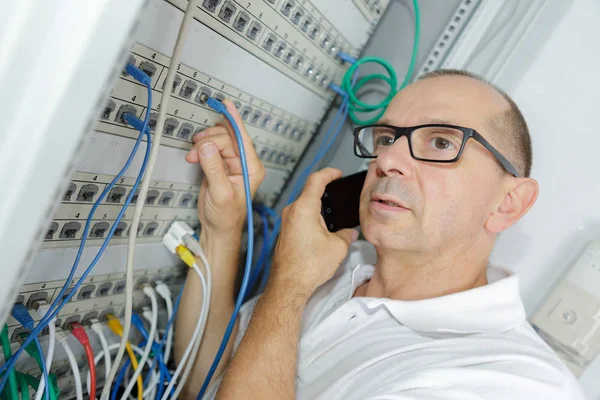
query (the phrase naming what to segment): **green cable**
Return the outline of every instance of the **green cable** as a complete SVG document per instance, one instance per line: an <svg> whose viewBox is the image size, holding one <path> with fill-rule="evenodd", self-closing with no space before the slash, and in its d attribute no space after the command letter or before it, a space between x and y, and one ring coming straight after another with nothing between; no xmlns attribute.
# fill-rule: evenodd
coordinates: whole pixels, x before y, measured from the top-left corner
<svg viewBox="0 0 600 400"><path fill-rule="evenodd" d="M42 362L43 362L41 356L35 343L35 341L31 341L25 348L25 351L33 358L35 359L38 366L43 371ZM55 385L49 374L48 385L50 397L51 400L56 400L57 397ZM37 390L39 383L38 379L38 384L33 387Z"/></svg>
<svg viewBox="0 0 600 400"><path fill-rule="evenodd" d="M30 400L29 393L29 386L27 381L26 374L18 373L20 387L20 391L22 396L22 400Z"/></svg>
<svg viewBox="0 0 600 400"><path fill-rule="evenodd" d="M8 336L8 326L9 325L5 324L0 335L0 340L3 351L4 359L7 360L12 357L12 354L10 346L10 342ZM9 400L19 400L19 396L18 392L16 375L14 369L10 369L8 380Z"/></svg>
<svg viewBox="0 0 600 400"><path fill-rule="evenodd" d="M378 57L367 57L357 60L346 72L342 80L341 87L348 95L350 105L349 115L353 123L362 125L371 124L377 122L395 95L406 86L411 81L415 66L418 49L420 34L420 12L418 4L418 0L413 0L414 11L415 15L415 30L412 54L408 70L401 85L398 88L398 79L394 69L388 61ZM380 80L385 82L390 88L389 94L380 102L376 104L368 104L358 100L356 94L360 88L368 82L374 80ZM385 69L389 76L378 74L370 74L358 80L353 89L352 84L352 78L354 73L360 65L371 62L379 64ZM380 110L374 117L367 119L360 119L355 112L370 112Z"/></svg>

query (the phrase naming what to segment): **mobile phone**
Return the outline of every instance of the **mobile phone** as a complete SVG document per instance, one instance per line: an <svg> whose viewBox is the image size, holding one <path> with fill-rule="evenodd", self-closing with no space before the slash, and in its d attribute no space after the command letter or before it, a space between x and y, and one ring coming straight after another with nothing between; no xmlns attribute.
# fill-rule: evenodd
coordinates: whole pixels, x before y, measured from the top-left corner
<svg viewBox="0 0 600 400"><path fill-rule="evenodd" d="M360 224L359 217L360 196L367 172L363 171L336 180L328 184L321 199L322 205L321 213L324 219L328 230L332 232L347 228L354 228Z"/></svg>

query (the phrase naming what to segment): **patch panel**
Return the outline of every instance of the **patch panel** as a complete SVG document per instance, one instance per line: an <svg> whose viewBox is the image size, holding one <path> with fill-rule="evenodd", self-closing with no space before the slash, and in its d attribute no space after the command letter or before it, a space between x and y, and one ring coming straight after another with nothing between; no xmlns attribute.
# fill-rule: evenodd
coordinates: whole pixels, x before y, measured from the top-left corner
<svg viewBox="0 0 600 400"><path fill-rule="evenodd" d="M79 291L61 311L58 316L57 325L65 329L74 322L83 322L84 324L92 318L105 319L105 315L109 313L118 315L122 312L124 301L125 273L92 276L88 276ZM170 286L174 298L185 277L183 267L170 267L151 270L142 270L134 272L134 279L136 283L134 295L134 304L138 306L144 303L145 297L141 290L141 286L145 283L161 280ZM48 282L27 284L22 286L20 294L26 303L32 307L35 301L45 300L50 303L55 300L60 288L64 285L64 280L57 280ZM16 341L19 334L26 332L17 321L10 316L7 321L11 341ZM35 321L39 320L36 313L31 313ZM106 289L109 291L101 293L101 289Z"/></svg>
<svg viewBox="0 0 600 400"><path fill-rule="evenodd" d="M195 17L198 21L212 29L285 74L325 100L332 100L335 94L329 90L327 85L307 78L302 71L294 69L291 65L284 63L280 56L271 52L275 47L275 42L285 42L287 48L294 48L301 57L311 60L318 69L332 81L339 82L346 68L331 54L321 48L306 34L300 29L299 25L310 13L302 7L297 25L289 18L297 18L296 13L291 9L288 16L284 15L287 9L284 4L283 12L266 2L242 2L231 0L227 2L214 0L209 0L209 3L198 6ZM166 0L170 3L181 10L185 9L186 0ZM325 18L319 14L316 18L325 22ZM315 18L310 15L311 21Z"/></svg>
<svg viewBox="0 0 600 400"><path fill-rule="evenodd" d="M191 138L193 134L219 121L221 117L212 111L205 103L210 96L219 99L229 98L236 103L245 119L248 132L256 144L271 145L275 142L280 142L282 147L288 147L295 157L290 157L285 165L274 163L268 166L272 168L292 171L296 164L291 161L299 159L310 138L316 129L316 124L308 122L233 87L208 75L180 63L176 76L181 80L181 87L173 93L163 133L165 145L186 149L191 148ZM143 86L122 78L111 92L111 98L117 110L129 105L136 107L137 117L142 118L145 112L146 95ZM163 87L169 61L168 57L136 43L131 50L136 60L155 64L157 69L154 95L156 105L163 94L156 89ZM112 120L99 119L97 131L135 138L139 135L137 131L114 121L118 112L113 112ZM293 136L272 131L274 121L283 120L290 126L290 131L305 132L302 134ZM150 130L154 129L158 113L152 110L150 118ZM283 55L284 59L290 53L288 48Z"/></svg>
<svg viewBox="0 0 600 400"><path fill-rule="evenodd" d="M276 116L285 118L294 126L314 132L317 126L291 115L276 107L259 100L254 97L200 72L181 64L178 70L178 75L183 82L182 87L172 95L173 99L172 104L167 112L167 118L164 132L166 145L186 149L191 148L191 134L219 121L220 117L204 104L209 97L214 97L218 99L230 98L241 106L246 105L255 109L260 109L262 113L267 114L271 113ZM123 79L119 81L117 85L111 92L111 100L115 102L117 109L128 105L137 106L137 116L142 118L145 110L146 95L142 86ZM114 121L101 119L96 130L103 132L136 138L139 132ZM140 45L135 45L132 51L145 52L147 57L157 64L160 63L168 64L168 58ZM151 111L150 130L154 129L157 113ZM300 154L308 141L295 144ZM164 84L164 76L161 76L156 86L161 88ZM155 91L154 97L156 104L162 93ZM256 124L257 128L268 130L268 126ZM259 131L254 134L260 136L269 136ZM184 123L186 127L177 135L180 128ZM166 70L166 66L160 64L162 72ZM138 58L143 57L136 53Z"/></svg>
<svg viewBox="0 0 600 400"><path fill-rule="evenodd" d="M389 4L390 0L353 0L354 4L371 24L376 25L379 21Z"/></svg>
<svg viewBox="0 0 600 400"><path fill-rule="evenodd" d="M343 51L355 57L358 57L361 49L357 48L340 32L334 26L314 5L307 1L285 0L279 4L272 3L270 6L287 20L294 28L297 32L317 44L323 56L339 62L341 61L338 56L339 51Z"/></svg>
<svg viewBox="0 0 600 400"><path fill-rule="evenodd" d="M154 181L145 200L146 206L142 214L138 234L139 242L152 242L160 241L162 235L172 221L177 220L183 220L193 225L197 223L197 198L200 186L170 182ZM53 216L53 220L48 228L42 248L49 248L78 246L83 234L83 228L93 204L85 198L70 196L75 201L63 202ZM135 178L123 177L97 209L95 217L91 222L87 242L94 243L104 240L113 225L125 199L132 189ZM97 187L100 192L114 176L75 172L72 176L73 180L67 190L90 190L91 186ZM130 232L130 225L134 207L132 203L124 214L122 219L115 229L111 244L121 244L126 242ZM137 199L135 193L131 200L133 204ZM94 201L98 198L95 194Z"/></svg>

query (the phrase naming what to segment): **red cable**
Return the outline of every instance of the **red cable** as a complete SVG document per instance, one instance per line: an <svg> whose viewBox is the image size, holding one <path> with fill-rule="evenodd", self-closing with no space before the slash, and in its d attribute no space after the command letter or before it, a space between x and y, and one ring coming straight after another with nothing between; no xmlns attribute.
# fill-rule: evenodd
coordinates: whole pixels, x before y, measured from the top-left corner
<svg viewBox="0 0 600 400"><path fill-rule="evenodd" d="M89 342L89 338L82 325L76 322L71 325L72 333L84 348L88 361L88 365L90 373L90 392L89 390L90 399L96 399L96 372L94 360L94 356L92 348Z"/></svg>

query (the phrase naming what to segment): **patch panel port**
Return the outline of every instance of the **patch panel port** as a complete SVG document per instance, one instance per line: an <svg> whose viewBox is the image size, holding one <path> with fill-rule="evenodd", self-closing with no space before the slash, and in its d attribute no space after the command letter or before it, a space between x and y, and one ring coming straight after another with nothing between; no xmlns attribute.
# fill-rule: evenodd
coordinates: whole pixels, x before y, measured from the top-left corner
<svg viewBox="0 0 600 400"><path fill-rule="evenodd" d="M319 34L321 29L319 25L314 25L312 29L310 31L308 35L312 40L315 40L318 35Z"/></svg>
<svg viewBox="0 0 600 400"><path fill-rule="evenodd" d="M29 309L36 309L40 301L44 301L48 302L48 292L44 291L40 291L42 292L37 292L32 294L29 298L25 306Z"/></svg>
<svg viewBox="0 0 600 400"><path fill-rule="evenodd" d="M305 14L304 9L303 9L300 7L298 7L294 12L291 18L292 23L296 25L299 25L301 21Z"/></svg>
<svg viewBox="0 0 600 400"><path fill-rule="evenodd" d="M260 110L256 110L251 117L250 120L251 123L256 124L259 122L261 115L262 117L262 113Z"/></svg>
<svg viewBox="0 0 600 400"><path fill-rule="evenodd" d="M65 202L71 201L72 197L75 192L77 188L76 184L72 182L70 182L66 191L63 196L63 197L62 201Z"/></svg>
<svg viewBox="0 0 600 400"><path fill-rule="evenodd" d="M65 330L70 330L70 329L73 323L80 322L80 320L81 320L79 315L73 315L69 317L68 317L63 324L63 327L61 327Z"/></svg>
<svg viewBox="0 0 600 400"><path fill-rule="evenodd" d="M242 120L246 121L252 112L252 107L248 106L244 106L241 112L241 114Z"/></svg>
<svg viewBox="0 0 600 400"><path fill-rule="evenodd" d="M124 187L120 186L116 186L111 189L111 190L108 195L106 201L109 203L121 203L121 199L122 200L126 193L126 189Z"/></svg>
<svg viewBox="0 0 600 400"><path fill-rule="evenodd" d="M103 238L108 230L109 230L110 226L107 222L98 222L93 225L90 231L89 236L91 238Z"/></svg>
<svg viewBox="0 0 600 400"><path fill-rule="evenodd" d="M202 4L204 8L213 13L214 13L219 4L220 4L221 0L204 0Z"/></svg>
<svg viewBox="0 0 600 400"><path fill-rule="evenodd" d="M249 16L246 12L240 11L233 23L233 27L240 32L243 32L246 28L250 20Z"/></svg>
<svg viewBox="0 0 600 400"><path fill-rule="evenodd" d="M206 87L202 87L198 93L195 98L195 102L201 104L206 104L208 98L212 97L212 91L210 88Z"/></svg>
<svg viewBox="0 0 600 400"><path fill-rule="evenodd" d="M148 125L150 132L154 132L156 127L158 117L158 113L154 112L153 111L150 115Z"/></svg>
<svg viewBox="0 0 600 400"><path fill-rule="evenodd" d="M127 227L127 223L123 222L119 222L119 223L116 228L115 228L113 233L113 237L122 237Z"/></svg>
<svg viewBox="0 0 600 400"><path fill-rule="evenodd" d="M53 239L55 234L58 230L59 227L57 222L52 222L46 232L44 240L51 240Z"/></svg>
<svg viewBox="0 0 600 400"><path fill-rule="evenodd" d="M174 193L170 191L164 191L162 195L159 200L159 204L163 206L169 206L171 202L174 197Z"/></svg>
<svg viewBox="0 0 600 400"><path fill-rule="evenodd" d="M81 228L81 224L78 222L73 222L67 222L63 227L59 235L60 240L61 239L74 239Z"/></svg>
<svg viewBox="0 0 600 400"><path fill-rule="evenodd" d="M87 326L87 325L91 325L91 319L98 318L98 314L99 315L97 311L91 311L84 315L84 316L82 320L82 325Z"/></svg>
<svg viewBox="0 0 600 400"><path fill-rule="evenodd" d="M91 284L92 285L87 285L82 287L79 292L78 297L79 301L80 300L90 299L96 288L95 285Z"/></svg>
<svg viewBox="0 0 600 400"><path fill-rule="evenodd" d="M184 207L189 207L192 202L193 196L194 195L190 193L187 193L183 194L179 202L179 206Z"/></svg>
<svg viewBox="0 0 600 400"><path fill-rule="evenodd" d="M138 225L137 230L137 236L139 236L143 229L144 225L141 221ZM127 232L128 235L132 234L131 233L131 227L130 227Z"/></svg>
<svg viewBox="0 0 600 400"><path fill-rule="evenodd" d="M146 198L145 204L150 205L154 205L159 196L159 191L157 190L149 190Z"/></svg>
<svg viewBox="0 0 600 400"><path fill-rule="evenodd" d="M179 121L176 119L171 117L166 119L163 130L163 134L167 136L172 136L179 125Z"/></svg>
<svg viewBox="0 0 600 400"><path fill-rule="evenodd" d="M233 16L237 10L237 8L232 1L226 1L224 5L222 7L219 13L219 17L224 21L228 23L232 21L231 20Z"/></svg>
<svg viewBox="0 0 600 400"><path fill-rule="evenodd" d="M283 60L286 64L290 64L296 53L296 51L295 50L290 48L286 53L283 59Z"/></svg>
<svg viewBox="0 0 600 400"><path fill-rule="evenodd" d="M123 117L123 114L128 113L137 116L137 109L133 106L129 104L123 104L119 109L115 117L114 121L123 124L128 125L126 121Z"/></svg>
<svg viewBox="0 0 600 400"><path fill-rule="evenodd" d="M193 80L186 80L181 89L179 95L184 98L189 99L191 99L193 94L197 90L198 86Z"/></svg>
<svg viewBox="0 0 600 400"><path fill-rule="evenodd" d="M281 8L281 12L286 16L290 16L291 13L295 5L295 1L293 0L289 0L285 1Z"/></svg>
<svg viewBox="0 0 600 400"><path fill-rule="evenodd" d="M283 41L280 41L276 47L273 54L274 54L275 57L280 58L283 54L286 48L287 48L287 44Z"/></svg>
<svg viewBox="0 0 600 400"><path fill-rule="evenodd" d="M248 29L246 33L246 36L252 40L256 40L262 30L262 25L257 21L253 21Z"/></svg>
<svg viewBox="0 0 600 400"><path fill-rule="evenodd" d="M155 233L158 228L158 223L154 222L149 222L151 223L148 223L144 231L143 232L143 236L154 236Z"/></svg>
<svg viewBox="0 0 600 400"><path fill-rule="evenodd" d="M113 290L113 294L119 294L123 293L125 289L126 283L123 279L122 281L118 281L118 282L114 284Z"/></svg>
<svg viewBox="0 0 600 400"><path fill-rule="evenodd" d="M312 19L309 17L307 17L300 26L300 28L303 32L307 33L312 23Z"/></svg>
<svg viewBox="0 0 600 400"><path fill-rule="evenodd" d="M113 285L111 282L106 282L99 285L97 290L96 292L96 296L100 297L107 296L109 293Z"/></svg>
<svg viewBox="0 0 600 400"><path fill-rule="evenodd" d="M222 102L226 97L222 93L218 92L216 92L214 96L214 98L220 102Z"/></svg>
<svg viewBox="0 0 600 400"><path fill-rule="evenodd" d="M182 80L180 75L178 74L176 74L174 78L171 90L171 93L175 93L177 88L181 83ZM166 81L166 79L163 83L162 88L163 91L164 89Z"/></svg>
<svg viewBox="0 0 600 400"><path fill-rule="evenodd" d="M191 124L186 122L182 124L177 135L178 138L185 140L189 140L194 130L194 126Z"/></svg>
<svg viewBox="0 0 600 400"><path fill-rule="evenodd" d="M263 42L262 46L265 50L270 52L273 48L276 42L276 38L275 34L271 33L269 33Z"/></svg>
<svg viewBox="0 0 600 400"><path fill-rule="evenodd" d="M135 290L141 290L143 285L148 283L148 281L149 281L147 277L141 277L135 282L134 286Z"/></svg>
<svg viewBox="0 0 600 400"><path fill-rule="evenodd" d="M304 63L304 57L302 56L298 56L292 65L293 68L297 70L300 70L302 67Z"/></svg>
<svg viewBox="0 0 600 400"><path fill-rule="evenodd" d="M77 197L77 201L89 202L93 202L95 197L99 190L98 186L94 184L86 184L81 187Z"/></svg>
<svg viewBox="0 0 600 400"><path fill-rule="evenodd" d="M116 106L115 102L113 100L109 100L106 105L102 113L101 118L101 119L105 120L109 120L112 113L115 110Z"/></svg>
<svg viewBox="0 0 600 400"><path fill-rule="evenodd" d="M155 75L157 71L157 67L152 62L146 61L142 61L139 66L139 68L151 78Z"/></svg>

